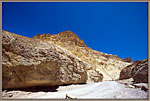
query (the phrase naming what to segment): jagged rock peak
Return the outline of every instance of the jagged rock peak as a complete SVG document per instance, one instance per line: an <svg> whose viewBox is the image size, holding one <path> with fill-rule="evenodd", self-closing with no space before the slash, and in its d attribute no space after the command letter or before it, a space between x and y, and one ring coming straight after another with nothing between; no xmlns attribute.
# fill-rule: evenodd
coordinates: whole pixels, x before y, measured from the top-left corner
<svg viewBox="0 0 150 101"><path fill-rule="evenodd" d="M78 38L78 36L74 33L71 31L66 31L58 33L59 36L66 37L74 37Z"/></svg>
<svg viewBox="0 0 150 101"><path fill-rule="evenodd" d="M134 61L130 58L132 57L128 57L122 60L122 61L131 63L132 62Z"/></svg>
<svg viewBox="0 0 150 101"><path fill-rule="evenodd" d="M79 38L76 34L71 31L65 31L63 32L59 32L61 33L51 35L49 34L45 34L45 33L41 35L39 34L35 36L33 36L33 38L38 39L46 40L47 41L51 41L57 44L57 43L61 43L60 42L64 44L65 45L73 45L82 47L86 47L87 46L84 42L84 41Z"/></svg>
<svg viewBox="0 0 150 101"><path fill-rule="evenodd" d="M47 34L43 33L44 34L38 34L32 37L35 38L39 38L37 39L41 38L44 38L52 36L48 33Z"/></svg>
<svg viewBox="0 0 150 101"><path fill-rule="evenodd" d="M57 34L50 35L49 33L45 34L46 33L40 34L36 34L38 35L33 36L33 38L42 37L47 37L54 36L58 35L56 36L67 37L74 37L78 38L78 36L74 33L71 31L63 31L65 32L61 32Z"/></svg>

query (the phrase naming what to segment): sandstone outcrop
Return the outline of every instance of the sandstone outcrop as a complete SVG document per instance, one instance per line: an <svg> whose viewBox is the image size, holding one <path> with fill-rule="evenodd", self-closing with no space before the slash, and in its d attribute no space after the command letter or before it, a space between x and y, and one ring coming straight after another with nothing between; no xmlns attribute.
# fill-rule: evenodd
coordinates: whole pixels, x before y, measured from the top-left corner
<svg viewBox="0 0 150 101"><path fill-rule="evenodd" d="M83 61L89 65L87 66L86 67L87 73L88 73L90 77L89 76L88 80L93 81L95 79L92 79L90 78L101 77L100 72L103 76L103 80L115 80L119 79L120 71L125 67L128 65L132 64L131 63L123 61L122 61L123 59L118 57L118 56L110 54L103 53L98 51L96 51L88 47L87 46L84 42L84 41L79 38L76 34L70 31L66 31L61 33L50 35L48 38L46 33L46 36L45 34L39 35L39 34L33 37L35 39L39 39L45 41L49 43L56 44L54 45L59 46L65 49L73 54L79 58ZM44 36L46 37L43 37Z"/></svg>
<svg viewBox="0 0 150 101"><path fill-rule="evenodd" d="M5 89L10 89L34 86L51 86L67 84L86 83L87 79L87 73L85 67L86 69L87 64L80 60L80 59L69 52L65 50L50 43L47 43L43 41L35 39L25 37L5 31L3 31L2 34L2 88Z"/></svg>
<svg viewBox="0 0 150 101"><path fill-rule="evenodd" d="M122 59L115 55L109 54L104 53L96 51L90 48L74 33L70 31L67 31L52 35L48 34L39 34L30 38L25 37L12 33L3 30L2 35L2 69L3 87L4 89L15 88L27 87L34 86L51 86L67 84L85 83L90 82L99 82L103 80L118 80L120 75L120 71L127 66L132 64L128 62L122 61Z"/></svg>
<svg viewBox="0 0 150 101"><path fill-rule="evenodd" d="M133 78L135 82L140 83L140 82L145 83L149 82L148 81L148 59L146 59L139 61L135 61L130 65L123 69L122 70L120 73L120 79L119 77L120 80L123 79Z"/></svg>

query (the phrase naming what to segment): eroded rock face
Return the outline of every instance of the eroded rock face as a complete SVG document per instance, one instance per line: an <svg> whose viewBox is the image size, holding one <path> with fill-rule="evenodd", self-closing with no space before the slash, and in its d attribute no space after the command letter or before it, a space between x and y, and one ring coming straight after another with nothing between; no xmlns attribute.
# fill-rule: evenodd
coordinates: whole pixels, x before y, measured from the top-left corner
<svg viewBox="0 0 150 101"><path fill-rule="evenodd" d="M87 74L88 72L88 78L89 82L92 81L97 82L101 82L103 79L103 75L98 71L91 69L92 70L88 70Z"/></svg>
<svg viewBox="0 0 150 101"><path fill-rule="evenodd" d="M136 67L137 63L134 63L130 65L121 70L119 80L126 79L128 79L132 77L132 69Z"/></svg>
<svg viewBox="0 0 150 101"><path fill-rule="evenodd" d="M73 54L77 57L81 59L83 61L89 65L87 66L86 67L87 71L89 75L88 80L90 81L94 81L95 83L96 78L98 77L102 78L101 77L100 73L101 74L103 75L103 80L115 80L119 79L120 71L125 67L128 65L132 64L130 63L125 61L121 61L124 59L118 57L118 56L110 54L103 53L98 51L96 51L88 47L87 46L84 42L84 41L79 38L76 34L70 31L65 31L60 33L47 36L47 34L37 35L32 38L39 39L45 41L49 43L52 43L65 49ZM101 81L101 79L97 80L100 81ZM95 77L95 81L94 79ZM91 72L92 71L94 72Z"/></svg>
<svg viewBox="0 0 150 101"><path fill-rule="evenodd" d="M148 83L148 59L143 59L145 60L139 61L140 62L136 64L138 65L134 66L136 67L132 69L132 76L135 82L139 83L143 82L141 83Z"/></svg>
<svg viewBox="0 0 150 101"><path fill-rule="evenodd" d="M3 31L2 34L2 88L5 89L21 88L33 86L50 86L68 84L82 83L86 83L87 80L86 65L88 65L75 56L67 51L50 43L47 43L43 41L35 39L29 38L28 38L15 34L5 31Z"/></svg>
<svg viewBox="0 0 150 101"><path fill-rule="evenodd" d="M120 74L120 79L119 77L120 80L123 79L133 78L135 82L140 83L140 82L147 83L148 81L148 59L146 59L139 61L135 61L130 65L123 69Z"/></svg>
<svg viewBox="0 0 150 101"><path fill-rule="evenodd" d="M3 88L7 89L8 88L16 88L34 86L50 86L68 84L80 83L93 82L99 82L103 80L119 80L120 71L125 67L132 64L121 60L124 60L115 55L109 54L104 53L96 51L90 48L74 33L70 31L67 31L52 35L48 34L37 35L32 38L25 37L5 31L4 30L2 34L3 38L2 46L3 48L2 52L3 58L2 64L3 66Z"/></svg>

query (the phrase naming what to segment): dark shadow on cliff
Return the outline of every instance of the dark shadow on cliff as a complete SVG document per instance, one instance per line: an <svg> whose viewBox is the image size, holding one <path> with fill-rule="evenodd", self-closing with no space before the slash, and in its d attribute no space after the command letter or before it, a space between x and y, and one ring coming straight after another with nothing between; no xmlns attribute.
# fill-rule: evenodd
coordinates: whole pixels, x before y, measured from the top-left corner
<svg viewBox="0 0 150 101"><path fill-rule="evenodd" d="M88 83L77 83L71 84L73 83L69 84L64 84L60 86L64 86L77 85L84 85Z"/></svg>
<svg viewBox="0 0 150 101"><path fill-rule="evenodd" d="M12 91L19 91L32 92L41 92L39 91L44 92L55 92L59 91L57 89L60 87L58 86L35 86L31 87L24 88L12 89L2 89L2 91L7 91L5 92ZM81 83L77 84L65 84L59 86L63 86L76 85L84 85L87 83Z"/></svg>
<svg viewBox="0 0 150 101"><path fill-rule="evenodd" d="M32 92L41 92L39 91L44 92L55 92L59 91L57 89L60 87L58 86L52 86L54 87L48 86L43 86L45 87L39 86L35 86L33 87L24 88L14 89L2 89L4 92L4 90L9 91L19 91Z"/></svg>

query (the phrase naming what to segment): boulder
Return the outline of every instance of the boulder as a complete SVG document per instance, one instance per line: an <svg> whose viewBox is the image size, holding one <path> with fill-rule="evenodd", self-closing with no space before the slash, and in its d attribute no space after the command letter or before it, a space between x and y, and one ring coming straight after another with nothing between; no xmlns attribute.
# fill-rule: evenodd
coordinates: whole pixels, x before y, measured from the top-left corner
<svg viewBox="0 0 150 101"><path fill-rule="evenodd" d="M130 65L126 67L121 70L119 80L128 79L132 77L131 75L132 71L132 70L135 66L135 64L131 64L133 65Z"/></svg>
<svg viewBox="0 0 150 101"><path fill-rule="evenodd" d="M132 74L131 74L133 79L134 79L135 82L140 83L148 83L148 59L143 59L145 60L141 60L135 67L135 68L132 69Z"/></svg>
<svg viewBox="0 0 150 101"><path fill-rule="evenodd" d="M16 34L5 31L3 31L2 34L2 88L5 89L9 89L24 88L34 86L52 86L68 84L85 83L86 83L87 79L87 73L85 68L87 64L82 61L78 58L66 50L56 46L50 43L47 43L41 40L24 37Z"/></svg>
<svg viewBox="0 0 150 101"><path fill-rule="evenodd" d="M121 70L119 79L122 80L122 79L126 79L133 78L134 82L141 83L147 83L148 81L148 59L146 59L139 61L135 61L130 65Z"/></svg>

